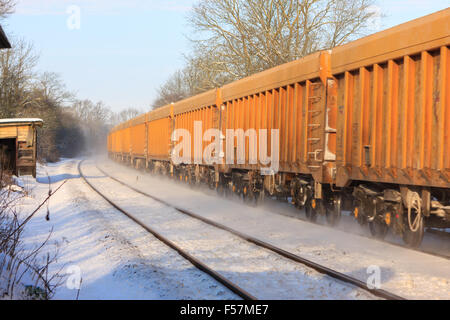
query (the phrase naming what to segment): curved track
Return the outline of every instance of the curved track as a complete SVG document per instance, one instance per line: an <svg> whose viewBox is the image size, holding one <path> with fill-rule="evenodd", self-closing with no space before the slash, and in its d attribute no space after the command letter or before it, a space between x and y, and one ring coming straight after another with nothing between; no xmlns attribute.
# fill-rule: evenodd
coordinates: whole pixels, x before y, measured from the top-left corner
<svg viewBox="0 0 450 320"><path fill-rule="evenodd" d="M380 298L391 300L405 300L402 297L384 290L378 289L372 289L368 288L367 284L358 279L339 272L292 253L250 236L211 220L203 217L192 212L178 207L171 204L166 201L152 195L137 189L130 185L113 177L97 166L97 169L105 176L117 182L138 193L154 200L174 209L181 213L220 229L228 232L244 240L254 244L260 247L271 251L295 262L302 264L330 277L360 288ZM102 195L106 200L116 207L111 201ZM96 192L101 193L92 186L91 186ZM123 211L119 207L119 211ZM81 170L80 175L82 176Z"/></svg>
<svg viewBox="0 0 450 320"><path fill-rule="evenodd" d="M165 244L179 253L183 257L193 264L195 267L209 275L229 289L240 297L246 300L258 300L254 296L249 293L215 271L185 251L168 239L136 218L131 214L119 206L93 186L84 175L81 169L81 165L85 161L83 160L78 163L78 170L80 175L85 182L97 193L109 203L109 204L132 220L154 236Z"/></svg>

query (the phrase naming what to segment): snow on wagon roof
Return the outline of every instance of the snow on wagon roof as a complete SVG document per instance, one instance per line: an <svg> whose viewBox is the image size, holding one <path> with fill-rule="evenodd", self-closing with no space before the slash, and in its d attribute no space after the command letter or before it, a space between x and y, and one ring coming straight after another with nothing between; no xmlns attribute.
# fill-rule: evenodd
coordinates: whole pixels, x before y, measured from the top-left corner
<svg viewBox="0 0 450 320"><path fill-rule="evenodd" d="M43 120L39 118L12 118L8 119L0 119L0 125L2 124L21 123L33 123L42 125L43 124Z"/></svg>

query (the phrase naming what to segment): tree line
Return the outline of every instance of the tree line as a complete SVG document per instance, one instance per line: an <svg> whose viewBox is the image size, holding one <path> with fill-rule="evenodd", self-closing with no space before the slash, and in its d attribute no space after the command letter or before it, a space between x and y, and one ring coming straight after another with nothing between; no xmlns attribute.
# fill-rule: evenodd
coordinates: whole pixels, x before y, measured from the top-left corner
<svg viewBox="0 0 450 320"><path fill-rule="evenodd" d="M87 99L81 100L68 90L59 75L51 72L37 72L36 67L39 58L31 44L24 39L9 39L13 48L0 51L0 118L40 118L44 120L44 126L38 129L38 156L40 160L53 162L57 161L62 157L73 157L79 155L87 150L100 150L97 148L105 148L107 133L112 126L138 115L141 111L131 108L127 109L119 113L114 113L101 102L94 102ZM0 0L0 22L14 12L15 1L11 0Z"/></svg>

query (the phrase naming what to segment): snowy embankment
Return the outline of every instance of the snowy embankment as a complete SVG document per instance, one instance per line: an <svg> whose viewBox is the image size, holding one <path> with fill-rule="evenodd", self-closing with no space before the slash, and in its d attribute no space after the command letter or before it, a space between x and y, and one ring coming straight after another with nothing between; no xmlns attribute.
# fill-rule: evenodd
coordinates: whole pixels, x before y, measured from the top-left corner
<svg viewBox="0 0 450 320"><path fill-rule="evenodd" d="M26 179L27 188L32 190L32 197L27 197L20 208L24 212L30 212L47 196L49 188L48 174L52 191L67 179L66 184L51 199L49 205L50 221L46 221L47 208L43 207L30 222L25 231L24 243L30 248L43 242L52 229L51 243L44 249L50 252L59 251L59 260L49 268L51 273L61 271L65 281L55 292L54 299L75 299L79 293L79 299L237 299L233 293L196 268L176 253L112 207L86 185L78 175L77 166L79 160L66 160L56 164L38 168L38 180ZM449 260L439 258L292 218L272 213L270 207L252 208L235 201L220 198L209 192L193 190L188 186L155 177L105 160L99 164L104 170L120 179L167 201L314 261L359 278L365 282L374 266L380 269L381 288L407 298L449 299L450 267ZM114 183L100 174L91 161L86 163L85 172L92 183L96 183L140 218L167 235L220 272L263 298L365 299L371 296L293 264L221 231L182 216L170 209L148 199L135 201L136 193ZM80 291L76 290L77 276L82 279Z"/></svg>
<svg viewBox="0 0 450 320"><path fill-rule="evenodd" d="M42 242L53 228L51 243L46 250L52 253L56 247L59 252L59 260L51 266L50 272L57 272L62 269L63 283L56 291L54 299L76 299L78 292L76 288L78 278L82 279L79 299L237 299L235 295L186 261L172 250L114 209L88 187L80 178L77 171L78 160L67 160L56 164L38 168L38 178L36 182L30 182L34 199L29 199L21 206L24 212L31 210L48 194L48 172L51 182L51 188L54 189L67 179L67 183L51 198L49 205L50 221L46 221L46 208L42 209L30 222L25 233L24 242L31 247Z"/></svg>
<svg viewBox="0 0 450 320"><path fill-rule="evenodd" d="M366 283L374 267L380 269L381 288L406 298L417 299L450 299L450 260L399 247L357 235L306 222L289 217L273 213L265 207L257 208L251 208L237 201L232 201L218 197L212 193L199 190L193 190L189 186L153 176L107 160L99 162L100 167L117 178L166 201L247 234L323 265L358 278Z"/></svg>

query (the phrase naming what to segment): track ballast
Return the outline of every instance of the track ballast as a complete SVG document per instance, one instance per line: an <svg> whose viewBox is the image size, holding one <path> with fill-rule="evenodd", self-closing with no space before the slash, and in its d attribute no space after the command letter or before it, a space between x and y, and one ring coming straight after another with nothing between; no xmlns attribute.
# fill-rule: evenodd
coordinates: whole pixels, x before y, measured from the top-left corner
<svg viewBox="0 0 450 320"><path fill-rule="evenodd" d="M335 279L360 288L378 297L389 300L405 300L404 298L385 290L373 288L375 289L368 288L367 284L358 279L329 268L275 246L263 241L211 220L203 217L190 211L171 204L166 201L138 189L110 175L100 168L96 166L101 173L107 177L132 190L144 196L152 199L174 209L179 212L217 228L228 232L244 240L260 247L271 251L290 260L313 269L320 273ZM106 200L111 203L109 199ZM100 192L97 189L96 192Z"/></svg>

